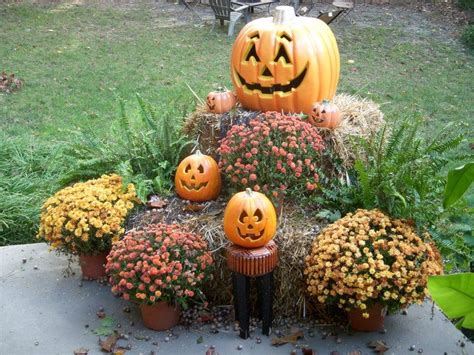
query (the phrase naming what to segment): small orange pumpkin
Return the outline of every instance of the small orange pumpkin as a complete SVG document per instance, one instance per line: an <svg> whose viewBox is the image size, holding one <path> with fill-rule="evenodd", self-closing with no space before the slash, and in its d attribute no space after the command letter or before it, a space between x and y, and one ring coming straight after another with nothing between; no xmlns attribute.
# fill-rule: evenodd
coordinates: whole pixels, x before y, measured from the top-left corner
<svg viewBox="0 0 474 355"><path fill-rule="evenodd" d="M225 233L230 241L240 246L247 248L257 248L266 245L274 236L276 232L277 222L276 210L270 200L262 193L252 191L248 187L246 191L240 192L234 195L228 203L225 210L223 224Z"/></svg>
<svg viewBox="0 0 474 355"><path fill-rule="evenodd" d="M216 199L221 191L221 178L219 169L215 160L210 156L202 154L199 150L196 153L189 156L182 160L177 169L175 177L175 187L177 193L181 198L196 202L201 202Z"/></svg>
<svg viewBox="0 0 474 355"><path fill-rule="evenodd" d="M327 100L323 100L322 104L318 102L314 104L312 110L309 115L308 120L313 124L318 127L323 127L333 129L337 127L341 122L341 114L337 106L331 103Z"/></svg>
<svg viewBox="0 0 474 355"><path fill-rule="evenodd" d="M231 91L223 89L224 88L219 87L216 91L212 91L207 95L206 104L208 112L219 114L225 113L229 111L236 106L236 100L235 96Z"/></svg>

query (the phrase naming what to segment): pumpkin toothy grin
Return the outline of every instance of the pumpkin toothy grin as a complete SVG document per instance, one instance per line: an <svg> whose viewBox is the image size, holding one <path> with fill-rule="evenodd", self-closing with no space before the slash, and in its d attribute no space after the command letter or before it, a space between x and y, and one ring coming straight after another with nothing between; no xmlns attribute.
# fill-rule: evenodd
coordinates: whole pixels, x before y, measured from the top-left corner
<svg viewBox="0 0 474 355"><path fill-rule="evenodd" d="M247 83L245 79L236 71L235 72L239 80L242 87L250 91L259 91L263 94L273 94L277 92L287 93L292 91L294 89L298 88L304 79L307 71L307 67L305 67L303 71L294 79L289 82L289 83L285 85L281 84L275 84L271 86L263 86L258 83Z"/></svg>
<svg viewBox="0 0 474 355"><path fill-rule="evenodd" d="M185 188L188 190L192 190L197 191L207 186L208 184L208 182L200 183L196 184L196 183L187 184L185 181L181 180L181 182L184 188Z"/></svg>
<svg viewBox="0 0 474 355"><path fill-rule="evenodd" d="M264 228L261 232L257 234L253 233L248 233L244 234L239 230L241 229L237 228L239 235L241 238L246 239L248 238L252 240L257 240L261 238L264 232Z"/></svg>

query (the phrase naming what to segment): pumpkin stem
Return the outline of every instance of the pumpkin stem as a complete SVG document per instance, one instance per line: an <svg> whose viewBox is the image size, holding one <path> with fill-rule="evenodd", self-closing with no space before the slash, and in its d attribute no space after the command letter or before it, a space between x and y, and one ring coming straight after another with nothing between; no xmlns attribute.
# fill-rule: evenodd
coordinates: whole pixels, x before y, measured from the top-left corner
<svg viewBox="0 0 474 355"><path fill-rule="evenodd" d="M194 154L198 156L202 155L201 151L200 151L198 148Z"/></svg>
<svg viewBox="0 0 474 355"><path fill-rule="evenodd" d="M273 23L276 24L287 24L295 20L296 18L295 12L293 7L291 6L277 6L275 10L273 17Z"/></svg>
<svg viewBox="0 0 474 355"><path fill-rule="evenodd" d="M252 196L253 192L250 188L246 188L245 193L246 191L246 193L250 198Z"/></svg>

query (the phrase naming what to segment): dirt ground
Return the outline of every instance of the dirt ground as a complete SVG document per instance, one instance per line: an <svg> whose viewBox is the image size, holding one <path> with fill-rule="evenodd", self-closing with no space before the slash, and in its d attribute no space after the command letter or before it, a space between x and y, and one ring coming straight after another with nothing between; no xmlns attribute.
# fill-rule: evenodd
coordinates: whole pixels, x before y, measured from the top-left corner
<svg viewBox="0 0 474 355"><path fill-rule="evenodd" d="M357 4L351 14L351 18L354 25L359 26L375 27L379 26L398 28L402 27L404 31L415 36L430 34L435 36L443 41L451 42L458 37L463 25L467 23L472 14L460 11L456 6L447 3L439 4L428 4L423 1L413 1L412 5L383 5ZM200 26L212 24L214 17L208 0L185 0L192 11L185 7L180 0L8 0L4 2L16 3L53 4L58 7L58 11L73 6L112 6L116 9L131 10L135 8L144 6L157 15L156 19L158 27L172 27L186 25ZM306 16L317 17L320 11L330 10L333 6L327 3L319 3L314 0L312 9ZM268 12L264 9L257 10L253 17L269 16L273 8L286 3L289 0L281 0L281 2L271 5ZM335 26L351 25L349 21L342 19ZM310 7L311 0L302 0L303 5Z"/></svg>

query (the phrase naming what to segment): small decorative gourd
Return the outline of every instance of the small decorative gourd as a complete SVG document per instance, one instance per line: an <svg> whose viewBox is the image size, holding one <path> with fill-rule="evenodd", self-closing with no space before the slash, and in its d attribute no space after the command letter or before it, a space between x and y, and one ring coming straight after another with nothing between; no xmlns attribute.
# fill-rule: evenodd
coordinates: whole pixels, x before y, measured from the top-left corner
<svg viewBox="0 0 474 355"><path fill-rule="evenodd" d="M329 26L319 19L308 17L296 17L293 7L287 6L277 6L273 17L261 18L250 22L241 30L234 43L231 56L231 78L239 101L245 108L257 111L282 111L296 113L306 113L310 111L314 102L320 101L326 98L332 99L335 94L340 72L340 62L339 53L335 37Z"/></svg>
<svg viewBox="0 0 474 355"><path fill-rule="evenodd" d="M269 199L262 193L252 191L249 187L246 191L240 192L234 195L227 204L224 214L224 222L223 220L224 232L230 241L240 246L247 248L257 248L266 245L274 236L276 232L277 222L277 218L275 208Z"/></svg>
<svg viewBox="0 0 474 355"><path fill-rule="evenodd" d="M207 95L206 104L208 112L219 114L225 113L229 111L236 106L236 100L235 96L232 92L221 87L218 87L216 91L212 91Z"/></svg>
<svg viewBox="0 0 474 355"><path fill-rule="evenodd" d="M189 156L182 160L177 169L175 177L175 188L177 193L181 198L195 202L201 202L216 199L220 193L221 189L221 178L219 169L215 160L210 156L202 154L199 150L196 153Z"/></svg>
<svg viewBox="0 0 474 355"><path fill-rule="evenodd" d="M323 102L319 102L314 104L312 109L309 115L308 120L317 127L321 127L333 129L340 125L341 121L341 114L337 106L331 103L327 100L323 100Z"/></svg>

